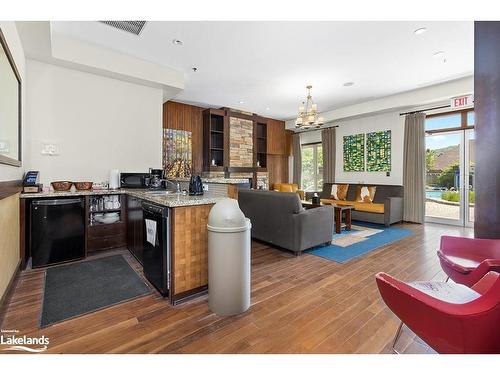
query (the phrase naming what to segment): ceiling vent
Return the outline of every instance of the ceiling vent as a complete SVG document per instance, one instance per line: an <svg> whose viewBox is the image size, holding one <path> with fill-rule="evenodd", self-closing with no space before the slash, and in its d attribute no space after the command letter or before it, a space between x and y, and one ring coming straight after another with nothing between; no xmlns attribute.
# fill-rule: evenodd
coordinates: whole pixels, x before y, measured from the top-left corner
<svg viewBox="0 0 500 375"><path fill-rule="evenodd" d="M146 21L98 21L120 30L136 35L140 35L146 23Z"/></svg>

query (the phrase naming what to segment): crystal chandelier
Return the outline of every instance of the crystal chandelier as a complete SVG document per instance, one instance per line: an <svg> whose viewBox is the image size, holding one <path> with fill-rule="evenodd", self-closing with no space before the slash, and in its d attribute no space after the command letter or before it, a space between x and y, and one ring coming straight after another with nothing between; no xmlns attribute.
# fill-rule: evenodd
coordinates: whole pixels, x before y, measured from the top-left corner
<svg viewBox="0 0 500 375"><path fill-rule="evenodd" d="M298 116L296 120L296 128L301 129L320 128L324 124L324 120L322 117L318 117L317 105L313 102L311 94L312 85L307 86L308 93L306 101L302 103L299 107L299 112Z"/></svg>

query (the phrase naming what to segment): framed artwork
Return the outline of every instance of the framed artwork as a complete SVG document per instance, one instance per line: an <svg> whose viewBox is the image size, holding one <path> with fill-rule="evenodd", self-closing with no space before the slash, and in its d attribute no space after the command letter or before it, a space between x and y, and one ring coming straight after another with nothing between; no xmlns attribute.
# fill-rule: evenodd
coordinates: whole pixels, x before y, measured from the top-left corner
<svg viewBox="0 0 500 375"><path fill-rule="evenodd" d="M365 147L365 134L356 134L354 135L343 136L343 146L344 168L344 172L361 172L365 170L365 159L364 155Z"/></svg>
<svg viewBox="0 0 500 375"><path fill-rule="evenodd" d="M367 146L367 172L384 172L391 171L391 130L387 130L385 131L380 131L367 133L366 148Z"/></svg>
<svg viewBox="0 0 500 375"><path fill-rule="evenodd" d="M192 173L192 132L188 131L173 129L163 129L163 166L167 178L182 177L189 177Z"/></svg>

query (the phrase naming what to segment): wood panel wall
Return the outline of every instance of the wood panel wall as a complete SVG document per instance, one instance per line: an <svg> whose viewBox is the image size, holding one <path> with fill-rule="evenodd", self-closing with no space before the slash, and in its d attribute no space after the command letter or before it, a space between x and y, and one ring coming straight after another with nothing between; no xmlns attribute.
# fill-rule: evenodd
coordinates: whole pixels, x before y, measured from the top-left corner
<svg viewBox="0 0 500 375"><path fill-rule="evenodd" d="M0 200L0 300L2 303L6 295L20 264L20 220L19 197L19 193L16 193Z"/></svg>
<svg viewBox="0 0 500 375"><path fill-rule="evenodd" d="M208 285L208 238L207 225L209 212L213 205L202 205L200 206L177 207L172 209L172 245L174 250L173 257L173 294L177 295L184 292L202 287Z"/></svg>
<svg viewBox="0 0 500 375"><path fill-rule="evenodd" d="M498 147L500 143L500 51L498 47L500 43L500 22L480 22L475 22L475 36L474 47L475 51L474 74L474 94L476 145L476 170L475 221L474 228L476 238L500 238L500 168Z"/></svg>
<svg viewBox="0 0 500 375"><path fill-rule="evenodd" d="M172 101L167 101L163 107L163 128L191 131L193 138L193 172L200 175L203 171L203 117L202 112L204 108L176 102ZM273 119L267 119L267 131L268 143L267 150L268 154L267 167L269 174L269 183L271 188L274 183L283 182L288 182L288 160L285 156L291 155L291 132L285 129L285 122Z"/></svg>
<svg viewBox="0 0 500 375"><path fill-rule="evenodd" d="M203 170L203 123L202 112L205 108L185 104L171 101L169 101L163 104L163 128L191 131L192 133L193 161L193 173L197 174L201 174Z"/></svg>

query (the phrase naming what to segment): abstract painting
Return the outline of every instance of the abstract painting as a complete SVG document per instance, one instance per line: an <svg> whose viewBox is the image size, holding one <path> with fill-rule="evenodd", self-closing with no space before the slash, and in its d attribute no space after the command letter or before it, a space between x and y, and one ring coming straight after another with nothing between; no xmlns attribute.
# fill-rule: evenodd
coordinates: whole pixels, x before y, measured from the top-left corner
<svg viewBox="0 0 500 375"><path fill-rule="evenodd" d="M163 136L163 166L167 178L182 177L189 177L192 173L192 132L188 131L172 129L164 129Z"/></svg>
<svg viewBox="0 0 500 375"><path fill-rule="evenodd" d="M391 171L391 130L386 131L380 131L367 133L367 139L366 143L367 151L367 172L386 172Z"/></svg>
<svg viewBox="0 0 500 375"><path fill-rule="evenodd" d="M355 135L349 135L343 137L343 146L344 168L344 172L361 172L365 170L364 148L365 140L365 134L357 134Z"/></svg>

